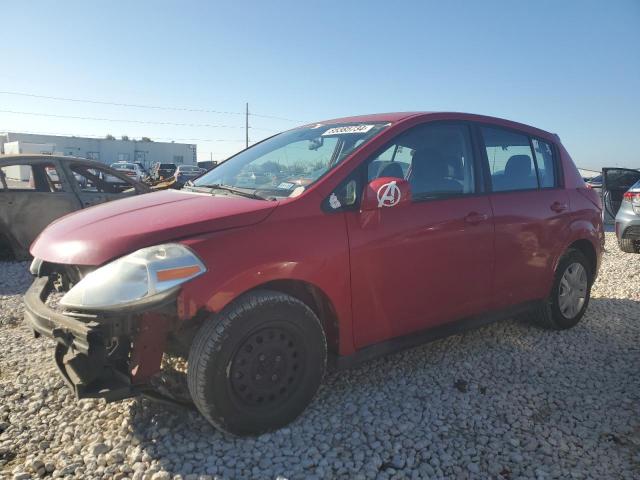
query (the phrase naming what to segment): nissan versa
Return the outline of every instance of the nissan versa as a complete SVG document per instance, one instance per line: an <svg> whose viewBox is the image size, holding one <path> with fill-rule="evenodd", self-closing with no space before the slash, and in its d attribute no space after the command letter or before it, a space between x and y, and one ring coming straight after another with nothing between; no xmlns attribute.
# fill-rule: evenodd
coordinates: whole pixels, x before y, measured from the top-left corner
<svg viewBox="0 0 640 480"><path fill-rule="evenodd" d="M236 434L255 434L281 427L296 418L313 399L327 366L338 369L502 317L530 313L548 328L563 329L573 326L584 316L604 245L600 198L587 187L557 135L524 125L491 117L454 113L392 113L339 119L307 125L274 136L241 152L178 191L170 190L133 197L82 210L53 222L32 245L34 283L25 296L26 316L35 332L57 340L55 362L77 396L116 400L146 392L166 350L177 351L188 357L188 389L197 408L216 428ZM65 294L52 304L54 289ZM180 215L166 215L169 208Z"/></svg>

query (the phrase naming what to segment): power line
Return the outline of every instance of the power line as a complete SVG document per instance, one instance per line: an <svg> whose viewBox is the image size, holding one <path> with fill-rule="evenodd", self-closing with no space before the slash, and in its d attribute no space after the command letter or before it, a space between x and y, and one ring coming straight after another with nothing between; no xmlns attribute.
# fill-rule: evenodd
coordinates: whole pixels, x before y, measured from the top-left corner
<svg viewBox="0 0 640 480"><path fill-rule="evenodd" d="M243 126L239 126L220 124L209 124L187 123L165 122L118 119L93 117L75 116L69 115L51 114L39 112L28 112L8 110L0 110L1 113L5 113L26 115L73 119L100 121L105 121L121 123L147 124L152 125L168 125L173 126L196 127L219 128L246 128ZM274 132L274 130L261 128L251 127L256 130L260 130Z"/></svg>
<svg viewBox="0 0 640 480"><path fill-rule="evenodd" d="M28 97L71 102L95 104L147 109L177 111L222 114L223 115L245 115L245 112L226 111L222 111L210 109L204 109L189 107L181 107L163 106L143 104L136 104L88 99L82 99L66 97L49 96L23 92L7 91L0 91L0 94ZM280 120L297 123L305 123L299 120L276 116L251 113L255 117Z"/></svg>
<svg viewBox="0 0 640 480"><path fill-rule="evenodd" d="M191 138L156 137L148 137L157 140L181 141L190 142L221 142L240 143L244 143L245 139L213 139ZM47 132L29 131L21 130L20 133L24 133L38 135L45 135L62 136L80 138L101 139L105 139L105 135L83 134L85 135L55 132ZM11 129L0 129L0 132L11 132Z"/></svg>

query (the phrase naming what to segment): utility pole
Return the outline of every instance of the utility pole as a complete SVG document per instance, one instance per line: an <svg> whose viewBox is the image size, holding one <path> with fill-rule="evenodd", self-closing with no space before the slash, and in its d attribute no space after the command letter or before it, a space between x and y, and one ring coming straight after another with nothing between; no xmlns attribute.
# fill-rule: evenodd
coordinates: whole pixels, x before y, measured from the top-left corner
<svg viewBox="0 0 640 480"><path fill-rule="evenodd" d="M248 101L246 104L245 125L245 148L248 148L249 144L249 112Z"/></svg>

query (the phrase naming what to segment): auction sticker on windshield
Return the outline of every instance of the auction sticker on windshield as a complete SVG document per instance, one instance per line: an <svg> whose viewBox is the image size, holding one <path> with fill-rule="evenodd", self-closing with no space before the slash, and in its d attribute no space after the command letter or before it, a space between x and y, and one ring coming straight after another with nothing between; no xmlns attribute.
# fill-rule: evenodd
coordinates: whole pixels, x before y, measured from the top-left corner
<svg viewBox="0 0 640 480"><path fill-rule="evenodd" d="M355 125L351 126L347 126L330 128L322 134L322 136L335 135L343 134L366 133L376 126L374 125Z"/></svg>

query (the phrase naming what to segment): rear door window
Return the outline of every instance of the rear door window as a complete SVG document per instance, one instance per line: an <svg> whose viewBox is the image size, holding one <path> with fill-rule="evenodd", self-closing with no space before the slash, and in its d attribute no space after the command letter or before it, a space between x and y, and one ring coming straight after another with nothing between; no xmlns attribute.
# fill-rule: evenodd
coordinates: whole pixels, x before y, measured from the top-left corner
<svg viewBox="0 0 640 480"><path fill-rule="evenodd" d="M482 126L481 131L486 151L493 192L538 189L538 183L533 155L528 136L498 127L490 127Z"/></svg>
<svg viewBox="0 0 640 480"><path fill-rule="evenodd" d="M29 165L11 165L0 168L0 176L2 178L7 190L30 191L36 190L35 189L34 177L32 167Z"/></svg>

